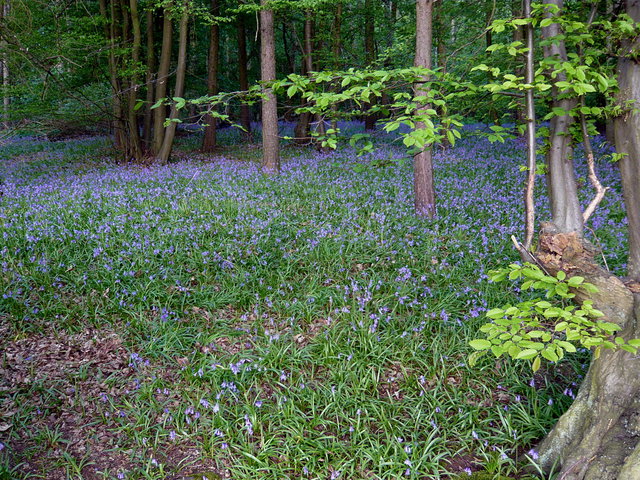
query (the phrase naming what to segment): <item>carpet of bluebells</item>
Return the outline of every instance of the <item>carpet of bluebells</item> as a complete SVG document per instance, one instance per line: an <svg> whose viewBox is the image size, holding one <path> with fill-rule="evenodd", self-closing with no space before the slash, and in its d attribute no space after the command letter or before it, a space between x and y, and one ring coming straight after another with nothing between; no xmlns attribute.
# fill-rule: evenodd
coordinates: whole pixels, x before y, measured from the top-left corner
<svg viewBox="0 0 640 480"><path fill-rule="evenodd" d="M435 151L438 218L418 219L412 213L411 161L391 139L374 153L359 157L348 146L329 153L285 147L282 174L271 178L262 175L247 146L229 146L215 157L185 154L168 166L147 168L113 164L105 138L90 138L51 143L35 138L15 139L0 148L0 301L1 350L18 353L20 346L58 341L60 356L41 349L62 373L37 374L37 355L4 354L0 378L0 478L197 478L272 479L449 478L486 470L493 477L514 475L536 455L531 448L570 403L580 379L586 357L572 358L532 376L527 365L487 358L471 369L465 361L485 311L518 298L518 287L490 284L486 273L516 260L509 236L521 236L524 144L518 139L494 145L469 130L454 148ZM610 152L604 143L598 149L598 174L611 190L589 225L593 241L602 245L608 267L615 271L624 270L625 226L617 167L606 159ZM70 363L68 349L85 333L95 357ZM544 184L540 178L537 214L545 219ZM582 163L578 172L587 202L591 193ZM22 381L11 380L24 370Z"/></svg>

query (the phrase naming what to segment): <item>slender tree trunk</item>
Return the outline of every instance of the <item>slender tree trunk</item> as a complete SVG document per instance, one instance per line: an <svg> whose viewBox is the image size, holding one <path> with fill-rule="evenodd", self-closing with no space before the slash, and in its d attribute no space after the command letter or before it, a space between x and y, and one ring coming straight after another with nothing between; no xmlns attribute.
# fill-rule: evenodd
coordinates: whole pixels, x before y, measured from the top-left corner
<svg viewBox="0 0 640 480"><path fill-rule="evenodd" d="M172 22L168 8L163 13L162 45L156 82L155 95L155 101L157 102L167 96L167 90L171 57L172 38L173 28ZM166 107L160 104L154 111L152 152L154 156L158 155L162 147L165 132L164 123L166 116Z"/></svg>
<svg viewBox="0 0 640 480"><path fill-rule="evenodd" d="M146 100L144 118L144 131L143 142L145 150L149 151L151 147L153 114L151 107L153 103L154 93L154 86L156 78L155 66L155 37L154 32L155 30L153 10L147 10L146 15L147 47L146 66L147 70L146 75Z"/></svg>
<svg viewBox="0 0 640 480"><path fill-rule="evenodd" d="M138 125L138 117L136 109L137 98L137 94L139 87L139 73L132 73L129 85L127 112L128 136L129 157L136 161L141 161L143 156L141 144L140 133ZM141 33L139 16L138 11L138 0L129 0L130 23L132 30L133 36L131 60L133 64L134 72L140 67ZM127 16L123 8L123 16Z"/></svg>
<svg viewBox="0 0 640 480"><path fill-rule="evenodd" d="M116 48L117 40L115 26L115 10L114 0L109 5L106 0L99 0L99 7L101 15L105 20L104 27L104 33L108 46L109 81L111 86L112 94L112 125L114 133L114 142L116 150L122 151L125 144L125 126L123 120L123 114L120 79L118 76L118 64L116 54Z"/></svg>
<svg viewBox="0 0 640 480"><path fill-rule="evenodd" d="M8 56L5 50L0 59L0 68L2 72L3 100L3 111L2 122L4 129L10 129L10 97L9 93L10 81L10 73L8 61ZM0 15L2 20L6 21L10 14L10 9L11 5L10 0L3 0L0 5Z"/></svg>
<svg viewBox="0 0 640 480"><path fill-rule="evenodd" d="M434 9L434 21L436 28L436 45L437 65L443 75L446 73L446 42L448 31L448 22L443 19L442 11L445 0L439 0Z"/></svg>
<svg viewBox="0 0 640 480"><path fill-rule="evenodd" d="M374 62L376 57L375 50L375 21L374 0L365 0L365 30L364 34L365 50L365 59L367 67L371 67ZM365 117L365 131L371 131L375 129L377 119L377 115L373 114L367 114ZM367 109L371 109L375 105L375 101L372 99L366 106Z"/></svg>
<svg viewBox="0 0 640 480"><path fill-rule="evenodd" d="M182 97L184 93L184 84L187 60L187 41L189 14L186 3L179 24L179 47L176 74L176 81L174 93L174 97ZM163 141L160 151L157 156L157 159L160 164L165 164L168 162L173 145L177 123L173 121L170 121L165 130ZM169 120L173 120L179 116L174 102L171 107Z"/></svg>
<svg viewBox="0 0 640 480"><path fill-rule="evenodd" d="M280 169L279 148L277 103L277 99L269 83L276 79L276 67L273 11L266 8L267 0L261 0L260 21L261 55L261 80L263 84L263 93L265 97L262 101L262 132L263 152L262 169L266 174L278 174Z"/></svg>
<svg viewBox="0 0 640 480"><path fill-rule="evenodd" d="M337 0L335 5L334 18L332 29L332 38L333 36L332 48L333 64L335 70L340 70L342 62L341 56L342 46L342 27L343 5L342 0ZM337 116L338 112L338 108L336 104L331 105L332 116L331 123L331 127L335 132L338 127Z"/></svg>
<svg viewBox="0 0 640 480"><path fill-rule="evenodd" d="M219 25L215 21L210 27L210 39L208 59L208 74L207 85L208 95L216 95L218 92L218 74L220 41L219 30ZM209 114L205 119L207 125L205 128L202 149L203 152L210 152L214 151L217 145L217 119ZM219 0L211 0L211 8L213 16L218 16L219 12Z"/></svg>
<svg viewBox="0 0 640 480"><path fill-rule="evenodd" d="M413 163L414 169L414 190L416 215L432 217L436 214L435 196L431 147L426 147L415 155ZM416 0L416 48L415 67L431 68L432 28L433 0ZM415 96L419 98L427 96L426 85L422 83L417 83L414 89ZM430 107L426 104L417 111L418 115L424 112ZM416 122L416 129L426 128L424 122ZM422 82L426 82L428 78L424 77Z"/></svg>
<svg viewBox="0 0 640 480"><path fill-rule="evenodd" d="M534 193L537 163L536 158L536 146L535 122L536 122L533 90L529 89L525 92L526 106L526 126L528 175L525 192L525 236L524 247L526 251L530 250L532 245L534 233L535 221L535 210ZM526 24L526 46L528 50L526 55L525 76L525 83L533 84L534 80L534 30L532 24ZM531 0L523 0L525 18L531 18Z"/></svg>
<svg viewBox="0 0 640 480"><path fill-rule="evenodd" d="M306 10L305 15L303 45L303 70L304 74L310 75L313 70L313 60L312 55L313 51L312 44L312 13ZM311 115L309 112L303 112L299 114L298 121L294 130L294 134L296 143L304 145L309 144L311 141L310 133ZM304 106L308 106L307 102Z"/></svg>
<svg viewBox="0 0 640 480"><path fill-rule="evenodd" d="M239 72L239 89L246 92L249 88L247 63L248 64L247 56L246 33L246 17L243 15L239 15L237 23L238 60ZM251 140L251 119L249 106L243 102L240 108L240 125L245 129L244 134L247 140Z"/></svg>
<svg viewBox="0 0 640 480"><path fill-rule="evenodd" d="M575 232L582 236L583 222L581 208L578 200L577 187L573 163L573 148L570 128L574 121L573 117L568 114L555 116L551 119L550 126L549 148L546 156L547 168L547 186L549 194L553 222L561 233ZM544 54L546 58L555 58L562 61L567 61L567 55L564 42L556 40L562 32L559 23L554 23L542 29L542 35L545 40L556 39L544 45ZM561 98L563 92L554 87L551 108L559 108L567 112L573 110L579 102L575 97ZM544 4L553 5L562 9L564 0L545 0ZM566 76L561 72L554 81L566 81Z"/></svg>

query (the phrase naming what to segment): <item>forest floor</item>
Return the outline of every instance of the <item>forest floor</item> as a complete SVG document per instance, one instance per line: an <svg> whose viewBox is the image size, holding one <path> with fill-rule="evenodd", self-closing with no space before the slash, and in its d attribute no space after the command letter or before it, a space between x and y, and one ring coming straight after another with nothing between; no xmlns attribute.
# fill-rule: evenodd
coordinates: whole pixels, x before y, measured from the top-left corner
<svg viewBox="0 0 640 480"><path fill-rule="evenodd" d="M546 366L533 377L528 365L485 357L472 369L466 360L486 310L526 296L514 285L490 284L486 273L518 259L510 246L510 235L520 235L524 147L518 139L497 146L468 133L455 147L435 154L438 214L435 219L418 219L412 214L411 163L399 148L382 144L376 153L358 158L349 147L330 153L286 149L281 176L265 178L258 169L259 150L229 145L213 158L184 153L170 166L146 168L112 163L105 138L89 138L57 142L21 138L0 147L0 429L0 479L218 479L394 479L481 478L517 477L532 460L534 444L569 405L584 367L585 355ZM600 176L612 190L591 222L594 238L607 246L609 268L624 269L624 224L617 167L606 161L606 147L599 152ZM195 139L185 139L182 149L186 153ZM546 215L543 198L539 200L540 218Z"/></svg>

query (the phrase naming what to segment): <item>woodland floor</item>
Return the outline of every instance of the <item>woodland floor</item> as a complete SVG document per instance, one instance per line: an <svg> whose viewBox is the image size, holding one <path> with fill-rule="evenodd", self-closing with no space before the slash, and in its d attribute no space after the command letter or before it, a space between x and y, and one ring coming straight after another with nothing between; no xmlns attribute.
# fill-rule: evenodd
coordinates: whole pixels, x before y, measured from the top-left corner
<svg viewBox="0 0 640 480"><path fill-rule="evenodd" d="M183 153L168 167L145 168L112 164L105 139L89 138L57 142L26 138L0 146L0 239L0 478L253 479L469 478L485 471L489 478L518 478L532 454L526 455L569 404L580 380L585 355L546 367L533 377L527 365L485 358L473 369L465 362L486 310L525 296L515 285L494 285L487 280L487 272L516 260L508 237L520 234L523 145L517 139L498 146L468 132L455 147L435 154L439 217L423 221L412 216L410 163L401 149L381 143L376 154L358 157L348 147L329 154L287 148L280 177L262 177L255 162L260 150L235 147L231 132L221 153L211 158ZM593 237L614 253L606 261L612 270L624 268L624 223L617 170L599 150L599 174L612 191L592 221ZM186 138L181 148L184 153L195 146L196 139ZM544 219L544 198L539 200L540 216Z"/></svg>

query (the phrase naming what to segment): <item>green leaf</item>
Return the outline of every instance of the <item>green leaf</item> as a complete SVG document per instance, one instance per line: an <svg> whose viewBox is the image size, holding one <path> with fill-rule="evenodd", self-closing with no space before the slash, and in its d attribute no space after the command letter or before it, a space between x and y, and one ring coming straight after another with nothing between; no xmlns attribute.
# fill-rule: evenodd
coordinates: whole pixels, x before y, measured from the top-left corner
<svg viewBox="0 0 640 480"><path fill-rule="evenodd" d="M563 281L566 279L566 274L565 272L560 270L557 274L556 277L558 280Z"/></svg>
<svg viewBox="0 0 640 480"><path fill-rule="evenodd" d="M572 343L565 341L557 341L556 343L566 351L570 353L574 353L576 352L576 348Z"/></svg>
<svg viewBox="0 0 640 480"><path fill-rule="evenodd" d="M469 342L469 345L476 350L480 350L478 351L485 350L491 348L492 344L490 341L483 339L476 339Z"/></svg>
<svg viewBox="0 0 640 480"><path fill-rule="evenodd" d="M518 359L531 359L538 355L538 351L534 349L526 349L521 351L517 354L515 358Z"/></svg>
<svg viewBox="0 0 640 480"><path fill-rule="evenodd" d="M542 351L541 354L544 358L552 362L557 362L559 358L554 349L552 345L550 347Z"/></svg>
<svg viewBox="0 0 640 480"><path fill-rule="evenodd" d="M584 282L584 277L578 276L574 276L570 278L569 278L568 282L567 282L569 286L574 287L576 287L580 285Z"/></svg>
<svg viewBox="0 0 640 480"><path fill-rule="evenodd" d="M468 358L467 362L470 367L475 367L475 364L476 366L478 360L488 352L485 351L478 351L471 353L468 357Z"/></svg>
<svg viewBox="0 0 640 480"><path fill-rule="evenodd" d="M532 368L533 372L537 372L539 369L541 365L541 360L540 356L536 356L535 360L533 361Z"/></svg>

